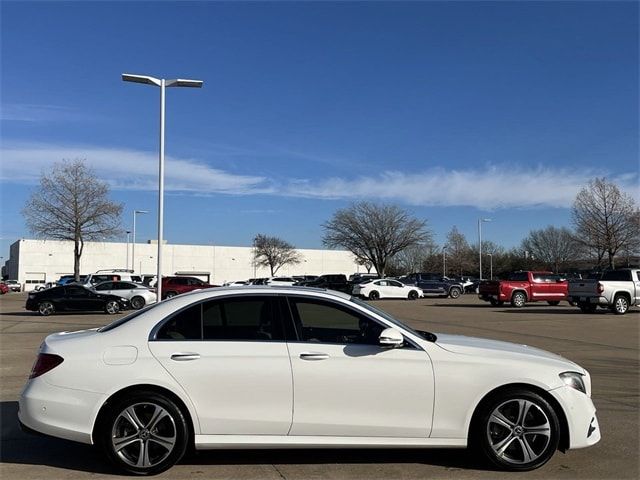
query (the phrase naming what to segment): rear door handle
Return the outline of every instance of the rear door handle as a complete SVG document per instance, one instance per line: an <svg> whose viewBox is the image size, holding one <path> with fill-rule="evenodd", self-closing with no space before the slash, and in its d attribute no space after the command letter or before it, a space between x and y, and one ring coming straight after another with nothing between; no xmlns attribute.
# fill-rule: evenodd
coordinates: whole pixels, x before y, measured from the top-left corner
<svg viewBox="0 0 640 480"><path fill-rule="evenodd" d="M300 359L307 360L324 360L329 358L329 355L325 353L319 352L304 352L299 355Z"/></svg>
<svg viewBox="0 0 640 480"><path fill-rule="evenodd" d="M171 355L171 359L175 361L187 361L200 359L200 354L198 353L194 353L191 352L187 353L175 353Z"/></svg>

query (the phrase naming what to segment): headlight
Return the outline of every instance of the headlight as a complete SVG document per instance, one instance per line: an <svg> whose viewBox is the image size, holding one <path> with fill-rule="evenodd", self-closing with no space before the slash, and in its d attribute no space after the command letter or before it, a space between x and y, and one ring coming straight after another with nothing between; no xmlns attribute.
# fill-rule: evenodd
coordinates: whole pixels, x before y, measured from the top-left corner
<svg viewBox="0 0 640 480"><path fill-rule="evenodd" d="M586 394L586 390L584 382L581 374L576 372L564 372L559 375L565 384L566 385L579 391Z"/></svg>

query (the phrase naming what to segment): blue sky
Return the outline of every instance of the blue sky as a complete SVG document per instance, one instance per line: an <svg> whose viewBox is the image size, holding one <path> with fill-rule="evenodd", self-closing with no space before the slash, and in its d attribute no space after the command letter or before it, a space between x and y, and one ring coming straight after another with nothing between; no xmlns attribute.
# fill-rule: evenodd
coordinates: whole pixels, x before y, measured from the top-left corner
<svg viewBox="0 0 640 480"><path fill-rule="evenodd" d="M477 217L492 217L483 237L510 247L518 244L531 228L569 224L569 208L576 192L594 175L608 175L638 198L638 2L474 2L374 3L2 2L1 150L2 228L0 254L7 258L9 243L28 235L20 211L43 169L64 158L85 158L113 186L112 197L125 203L124 227L130 227L133 208L152 212L137 222L140 241L156 236L158 88L121 82L121 72L204 79L204 88L167 90L167 184L165 236L171 243L249 245L256 232L278 235L301 247L321 247L322 225L336 210L362 198L397 203L428 222L440 243L454 224L475 242Z"/></svg>

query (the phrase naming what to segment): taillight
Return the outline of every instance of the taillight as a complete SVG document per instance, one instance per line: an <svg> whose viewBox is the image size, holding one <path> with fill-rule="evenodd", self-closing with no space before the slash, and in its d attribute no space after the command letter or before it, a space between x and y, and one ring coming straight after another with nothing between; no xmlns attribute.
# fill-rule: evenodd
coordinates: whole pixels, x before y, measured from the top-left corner
<svg viewBox="0 0 640 480"><path fill-rule="evenodd" d="M29 379L35 378L53 369L62 363L64 359L58 355L52 354L40 353L37 358L33 366L30 374Z"/></svg>
<svg viewBox="0 0 640 480"><path fill-rule="evenodd" d="M598 283L597 286L597 293L601 294L602 293L604 292L604 285L600 283Z"/></svg>

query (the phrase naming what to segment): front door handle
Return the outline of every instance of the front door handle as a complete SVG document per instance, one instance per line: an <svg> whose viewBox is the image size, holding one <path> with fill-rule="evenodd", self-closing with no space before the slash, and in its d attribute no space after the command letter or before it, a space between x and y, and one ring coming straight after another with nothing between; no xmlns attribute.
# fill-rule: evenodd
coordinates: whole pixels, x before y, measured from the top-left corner
<svg viewBox="0 0 640 480"><path fill-rule="evenodd" d="M194 353L191 352L187 353L175 353L171 355L171 359L175 361L187 361L200 359L200 354L198 353Z"/></svg>
<svg viewBox="0 0 640 480"><path fill-rule="evenodd" d="M299 355L300 359L307 360L324 360L329 358L329 355L325 353L319 352L304 352Z"/></svg>

